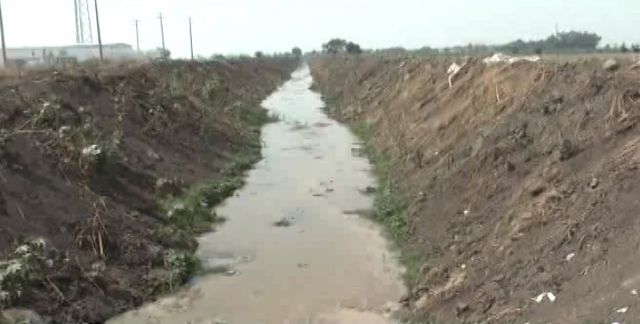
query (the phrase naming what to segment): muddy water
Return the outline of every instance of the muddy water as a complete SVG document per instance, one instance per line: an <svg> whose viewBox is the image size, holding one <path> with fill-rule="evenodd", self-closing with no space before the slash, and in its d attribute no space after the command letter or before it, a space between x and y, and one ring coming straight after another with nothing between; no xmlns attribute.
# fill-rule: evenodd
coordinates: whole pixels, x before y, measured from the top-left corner
<svg viewBox="0 0 640 324"><path fill-rule="evenodd" d="M264 158L248 175L246 186L217 209L228 221L214 232L201 237L198 255L208 268L217 272L197 278L183 291L111 321L112 324L129 323L386 323L385 314L405 291L400 279L401 269L377 225L357 215L356 211L366 210L372 206L372 198L362 193L363 189L374 185L369 162L355 153L360 145L348 129L327 117L322 111L323 103L319 95L309 90L312 81L307 67L294 72L292 79L263 103L265 107L281 117L281 121L263 128ZM280 226L273 224L284 219Z"/></svg>

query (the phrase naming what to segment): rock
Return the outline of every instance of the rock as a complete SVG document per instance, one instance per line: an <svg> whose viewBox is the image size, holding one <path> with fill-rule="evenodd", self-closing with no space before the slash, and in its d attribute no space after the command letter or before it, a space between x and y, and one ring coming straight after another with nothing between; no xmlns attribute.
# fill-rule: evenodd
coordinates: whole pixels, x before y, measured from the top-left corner
<svg viewBox="0 0 640 324"><path fill-rule="evenodd" d="M184 185L183 181L179 179L175 178L171 179L167 178L157 178L155 186L156 192L161 196L173 195L177 195L181 192Z"/></svg>
<svg viewBox="0 0 640 324"><path fill-rule="evenodd" d="M559 160L561 161L565 161L571 158L577 154L578 150L576 146L575 146L570 140L566 139L561 143L559 153Z"/></svg>
<svg viewBox="0 0 640 324"><path fill-rule="evenodd" d="M25 309L19 309L10 309L0 312L0 324L45 324L44 320L35 312L31 310Z"/></svg>
<svg viewBox="0 0 640 324"><path fill-rule="evenodd" d="M372 194L376 192L376 188L371 186L367 186L365 189L365 192L368 194Z"/></svg>
<svg viewBox="0 0 640 324"><path fill-rule="evenodd" d="M160 155L154 151L150 149L148 149L146 153L147 157L153 161L156 162L160 162L162 159Z"/></svg>
<svg viewBox="0 0 640 324"><path fill-rule="evenodd" d="M599 180L597 178L593 177L591 181L589 186L590 186L591 189L593 189L597 188L599 184Z"/></svg>
<svg viewBox="0 0 640 324"><path fill-rule="evenodd" d="M619 63L614 59L609 59L605 61L603 65L603 69L604 69L611 72L618 70L620 67Z"/></svg>
<svg viewBox="0 0 640 324"><path fill-rule="evenodd" d="M466 303L461 302L456 305L456 312L457 316L459 316L463 314L469 310L470 308L468 304Z"/></svg>

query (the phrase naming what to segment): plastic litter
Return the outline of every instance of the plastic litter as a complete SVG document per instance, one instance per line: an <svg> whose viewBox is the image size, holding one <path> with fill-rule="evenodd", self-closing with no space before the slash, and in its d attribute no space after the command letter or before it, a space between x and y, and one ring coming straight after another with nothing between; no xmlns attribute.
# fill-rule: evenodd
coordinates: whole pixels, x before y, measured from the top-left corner
<svg viewBox="0 0 640 324"><path fill-rule="evenodd" d="M502 53L497 53L492 56L486 58L482 61L486 64L491 65L502 63L506 63L511 64L522 61L533 62L533 63L537 62L541 60L541 56L529 56L513 57L506 55Z"/></svg>
<svg viewBox="0 0 640 324"><path fill-rule="evenodd" d="M577 255L575 253L571 253L566 256L566 261L569 262Z"/></svg>
<svg viewBox="0 0 640 324"><path fill-rule="evenodd" d="M465 64L461 65L456 64L458 63L454 63L450 65L447 71L448 76L449 74L448 80L449 84L449 88L451 88L453 85L453 79L460 71Z"/></svg>
<svg viewBox="0 0 640 324"><path fill-rule="evenodd" d="M541 303L545 298L546 297L549 301L553 303L557 298L553 293L549 292L544 292L533 298L531 299L537 303Z"/></svg>
<svg viewBox="0 0 640 324"><path fill-rule="evenodd" d="M618 313L622 313L622 314L626 313L629 309L629 307L625 307L621 308L615 311Z"/></svg>

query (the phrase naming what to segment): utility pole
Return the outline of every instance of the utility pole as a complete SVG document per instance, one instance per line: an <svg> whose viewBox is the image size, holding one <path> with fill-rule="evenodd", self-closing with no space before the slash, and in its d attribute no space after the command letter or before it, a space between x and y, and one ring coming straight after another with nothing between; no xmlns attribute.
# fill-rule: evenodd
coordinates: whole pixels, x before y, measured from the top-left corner
<svg viewBox="0 0 640 324"><path fill-rule="evenodd" d="M163 16L161 12L158 17L159 21L160 19L160 24L162 41L162 45L163 53L162 52L163 59L166 59L166 49L164 31L163 20Z"/></svg>
<svg viewBox="0 0 640 324"><path fill-rule="evenodd" d="M193 39L192 28L192 20L190 16L189 19L189 29L190 39L191 57L192 62L194 59Z"/></svg>
<svg viewBox="0 0 640 324"><path fill-rule="evenodd" d="M139 30L139 20L135 20L136 38L137 52L140 53L140 47Z"/></svg>
<svg viewBox="0 0 640 324"><path fill-rule="evenodd" d="M98 37L99 51L100 57L100 61L103 61L104 59L103 51L103 47L101 35L101 30L99 16L99 11L98 4L97 0L94 0L95 7L96 21Z"/></svg>
<svg viewBox="0 0 640 324"><path fill-rule="evenodd" d="M1 3L0 4L0 29L2 50L3 66L6 67L7 65L7 56L5 38L5 33L2 14Z"/></svg>

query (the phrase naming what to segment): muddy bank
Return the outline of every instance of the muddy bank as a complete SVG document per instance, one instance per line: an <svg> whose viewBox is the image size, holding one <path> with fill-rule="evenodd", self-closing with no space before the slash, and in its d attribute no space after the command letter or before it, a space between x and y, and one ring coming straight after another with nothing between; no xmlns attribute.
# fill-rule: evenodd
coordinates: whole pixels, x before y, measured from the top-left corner
<svg viewBox="0 0 640 324"><path fill-rule="evenodd" d="M202 63L175 62L60 71L33 72L22 78L0 80L0 299L0 308L27 307L58 323L99 322L180 285L195 269L195 233L207 229L217 217L211 208L241 184L241 172L260 156L259 129L268 118L265 110L259 107L259 102L286 80L298 63L290 59L264 59Z"/></svg>
<svg viewBox="0 0 640 324"><path fill-rule="evenodd" d="M637 296L640 283L638 197L640 193L639 171L640 71L624 64L617 71L606 71L599 60L563 64L523 62L488 66L478 60L472 60L462 68L449 88L447 69L452 62L412 58L384 58L363 56L322 58L312 61L312 69L318 88L330 103L329 110L335 117L351 124L368 136L376 155L383 160L391 192L402 199L396 212L382 209L378 216L408 251L418 251L424 261L421 266L413 266L412 293L404 300L415 318L431 316L447 321L464 319L500 322L516 319L533 323L544 322L581 323L585 321L622 321L640 317L640 301Z"/></svg>

